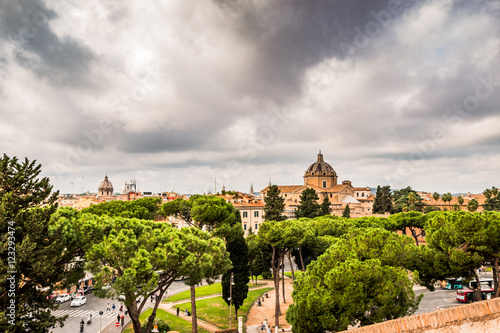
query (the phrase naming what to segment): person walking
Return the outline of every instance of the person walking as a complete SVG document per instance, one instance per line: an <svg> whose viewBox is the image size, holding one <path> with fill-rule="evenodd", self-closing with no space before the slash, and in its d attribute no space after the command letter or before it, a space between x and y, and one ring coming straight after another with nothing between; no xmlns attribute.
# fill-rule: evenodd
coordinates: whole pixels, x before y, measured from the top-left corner
<svg viewBox="0 0 500 333"><path fill-rule="evenodd" d="M120 318L121 318L119 314L117 316L117 322L120 322Z"/></svg>
<svg viewBox="0 0 500 333"><path fill-rule="evenodd" d="M114 312L116 307L114 303L112 305L112 311Z"/></svg>
<svg viewBox="0 0 500 333"><path fill-rule="evenodd" d="M110 311L110 305L111 304L107 303L107 307L106 312L109 311Z"/></svg>
<svg viewBox="0 0 500 333"><path fill-rule="evenodd" d="M180 307L177 307L176 312L177 312L177 316L179 316L180 309L178 308Z"/></svg>
<svg viewBox="0 0 500 333"><path fill-rule="evenodd" d="M121 318L121 325L123 328L124 324L124 315L122 315Z"/></svg>
<svg viewBox="0 0 500 333"><path fill-rule="evenodd" d="M123 310L123 303L121 303L120 308L120 310L118 311L122 312Z"/></svg>

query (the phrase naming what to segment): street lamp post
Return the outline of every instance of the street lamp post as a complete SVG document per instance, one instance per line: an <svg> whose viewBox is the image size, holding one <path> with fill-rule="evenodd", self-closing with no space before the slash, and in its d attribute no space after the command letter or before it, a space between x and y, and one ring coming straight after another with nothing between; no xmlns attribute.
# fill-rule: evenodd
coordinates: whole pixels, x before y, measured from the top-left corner
<svg viewBox="0 0 500 333"><path fill-rule="evenodd" d="M230 296L228 300L231 302L229 304L230 308L229 323L229 327L231 330L232 326L232 322L231 320L232 314L231 308L232 298L232 294L233 276L234 276L232 272L231 274L230 281Z"/></svg>

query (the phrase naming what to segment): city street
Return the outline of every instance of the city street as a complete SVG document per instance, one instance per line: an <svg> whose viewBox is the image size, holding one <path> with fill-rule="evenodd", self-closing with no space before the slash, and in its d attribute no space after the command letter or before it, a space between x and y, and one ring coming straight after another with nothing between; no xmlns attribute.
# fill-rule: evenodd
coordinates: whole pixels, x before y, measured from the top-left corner
<svg viewBox="0 0 500 333"><path fill-rule="evenodd" d="M54 333L76 332L80 331L79 326L82 319L85 321L84 333L97 333L104 329L107 326L116 323L118 313L120 313L119 308L121 303L116 299L99 298L90 293L85 295L87 298L87 304L77 307L70 307L70 302L62 303L59 307L59 309L54 312L56 316L62 316L68 314L69 316L64 323L64 328L57 327L50 331ZM175 281L170 288L172 294L190 289L181 281ZM114 303L116 307L115 311L106 311L107 305L109 303L111 307ZM86 320L89 314L92 314L93 319L92 324L87 325ZM150 307L151 303L147 301L146 305L146 309ZM125 319L125 324L127 324L129 320L128 315ZM121 327L116 328L116 332L121 332ZM99 315L99 311L103 311L103 316Z"/></svg>
<svg viewBox="0 0 500 333"><path fill-rule="evenodd" d="M414 289L416 295L422 294L423 292L424 296L420 304L418 309L414 314L419 314L456 306L465 305L466 303L457 302L456 298L457 290L451 290L443 289L439 286L436 287L435 291L430 291L425 288L419 286L415 286ZM492 273L481 273L479 275L481 279L492 278Z"/></svg>

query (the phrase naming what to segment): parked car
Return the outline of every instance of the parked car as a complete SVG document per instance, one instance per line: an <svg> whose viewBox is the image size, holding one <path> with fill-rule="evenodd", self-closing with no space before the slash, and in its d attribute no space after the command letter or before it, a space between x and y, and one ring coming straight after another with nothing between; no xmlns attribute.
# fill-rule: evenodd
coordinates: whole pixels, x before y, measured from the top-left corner
<svg viewBox="0 0 500 333"><path fill-rule="evenodd" d="M119 294L118 300L121 301L125 301L125 296L126 295L122 294L120 296Z"/></svg>
<svg viewBox="0 0 500 333"><path fill-rule="evenodd" d="M58 296L57 297L55 301L57 303L63 303L67 301L70 301L71 299L70 295L66 294L62 294Z"/></svg>
<svg viewBox="0 0 500 333"><path fill-rule="evenodd" d="M81 306L85 304L86 304L86 297L84 296L78 296L74 298L72 302L71 300L71 307L76 306Z"/></svg>

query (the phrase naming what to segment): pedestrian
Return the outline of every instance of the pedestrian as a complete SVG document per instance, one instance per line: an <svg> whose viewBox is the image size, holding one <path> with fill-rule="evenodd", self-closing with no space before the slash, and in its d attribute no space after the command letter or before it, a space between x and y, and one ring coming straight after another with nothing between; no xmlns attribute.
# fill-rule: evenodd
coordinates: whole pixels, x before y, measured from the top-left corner
<svg viewBox="0 0 500 333"><path fill-rule="evenodd" d="M151 303L153 303L153 295L151 295Z"/></svg>
<svg viewBox="0 0 500 333"><path fill-rule="evenodd" d="M110 305L111 304L107 303L107 307L106 311L110 311Z"/></svg>
<svg viewBox="0 0 500 333"><path fill-rule="evenodd" d="M128 308L125 308L125 315L128 315Z"/></svg>
<svg viewBox="0 0 500 333"><path fill-rule="evenodd" d="M171 293L171 289L169 287L167 290L167 296L169 297Z"/></svg>
<svg viewBox="0 0 500 333"><path fill-rule="evenodd" d="M122 315L121 318L121 326L124 326L124 315Z"/></svg>
<svg viewBox="0 0 500 333"><path fill-rule="evenodd" d="M123 310L123 304L121 304L120 307L120 312L124 311Z"/></svg>
<svg viewBox="0 0 500 333"><path fill-rule="evenodd" d="M116 307L114 303L112 305L112 311L114 312Z"/></svg>
<svg viewBox="0 0 500 333"><path fill-rule="evenodd" d="M179 308L178 306L176 312L177 312L177 316L179 316L180 309Z"/></svg>
<svg viewBox="0 0 500 333"><path fill-rule="evenodd" d="M121 318L119 314L117 316L117 322L120 322L120 318Z"/></svg>
<svg viewBox="0 0 500 333"><path fill-rule="evenodd" d="M187 317L188 313L187 307L184 312L184 313Z"/></svg>

